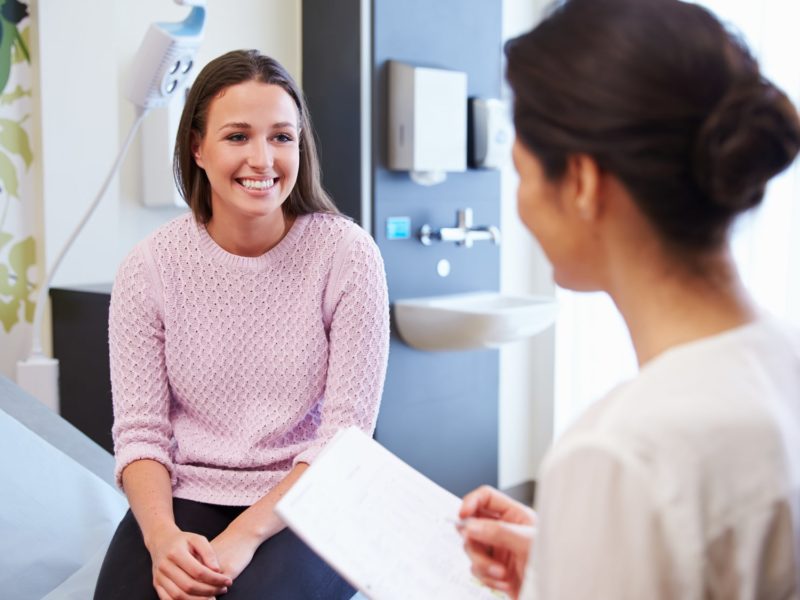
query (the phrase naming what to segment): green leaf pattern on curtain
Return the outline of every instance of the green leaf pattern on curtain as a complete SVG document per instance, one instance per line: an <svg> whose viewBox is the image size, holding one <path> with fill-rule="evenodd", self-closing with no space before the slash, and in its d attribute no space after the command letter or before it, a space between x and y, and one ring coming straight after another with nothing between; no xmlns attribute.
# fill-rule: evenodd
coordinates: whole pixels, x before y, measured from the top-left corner
<svg viewBox="0 0 800 600"><path fill-rule="evenodd" d="M35 304L31 299L31 285L27 276L28 270L36 264L36 257L35 240L30 236L10 247L8 264L0 264L0 319L4 329L7 333L19 320L20 307L24 306L24 319L29 322L33 319ZM12 238L11 234L0 232L0 251Z"/></svg>
<svg viewBox="0 0 800 600"><path fill-rule="evenodd" d="M20 28L20 24L29 18L28 4L16 0L0 0L0 107L12 107L12 118L0 118L0 322L6 334L22 319L32 323L35 305L32 299L35 285L29 278L29 273L36 265L36 240L24 231L5 230L11 202L31 201L21 196L20 183L23 172L27 172L34 158L28 133L23 125L30 115L22 114L21 108L13 115L13 108L16 103L32 97L32 91L18 84L12 84L14 89L7 89L14 68L30 68L30 27Z"/></svg>

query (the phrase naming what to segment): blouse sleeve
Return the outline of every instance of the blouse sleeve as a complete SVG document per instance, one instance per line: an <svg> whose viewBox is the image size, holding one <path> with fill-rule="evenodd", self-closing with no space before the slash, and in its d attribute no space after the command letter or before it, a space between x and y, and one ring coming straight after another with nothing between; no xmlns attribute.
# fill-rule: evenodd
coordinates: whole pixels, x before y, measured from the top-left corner
<svg viewBox="0 0 800 600"><path fill-rule="evenodd" d="M389 344L389 314L387 286L383 262L378 249L371 237L360 228L354 228L338 267L334 266L330 285L333 290L325 304L330 304L329 355L325 390L317 438L312 445L297 455L293 462L311 462L328 441L341 429L356 426L371 435L375 427L386 372Z"/></svg>
<svg viewBox="0 0 800 600"><path fill-rule="evenodd" d="M641 463L613 448L594 443L575 445L547 467L542 479L542 496L538 504L538 529L521 596L525 600L551 598L572 599L597 598L633 599L650 598L654 599L683 597L677 578L675 545L691 556L691 538L680 541L680 531L671 531L667 524L664 511L658 509L656 494Z"/></svg>
<svg viewBox="0 0 800 600"><path fill-rule="evenodd" d="M112 291L109 318L109 345L114 415L113 434L116 461L115 476L120 488L122 471L131 462L142 459L156 460L166 467L174 484L174 471L170 453L172 429L169 417L170 399L164 352L164 329L156 297L156 286L152 284L145 257L148 249L141 243L121 264Z"/></svg>

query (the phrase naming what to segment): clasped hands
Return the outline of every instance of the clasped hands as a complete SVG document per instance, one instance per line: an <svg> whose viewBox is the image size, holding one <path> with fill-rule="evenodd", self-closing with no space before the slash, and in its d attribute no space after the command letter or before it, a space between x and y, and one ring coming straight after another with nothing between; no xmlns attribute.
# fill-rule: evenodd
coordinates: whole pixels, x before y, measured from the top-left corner
<svg viewBox="0 0 800 600"><path fill-rule="evenodd" d="M535 532L536 514L531 508L508 497L492 487L482 486L464 497L459 512L459 517L462 521L458 528L464 540L464 548L472 564L472 573L483 583L489 587L506 593L514 599L518 597Z"/></svg>
<svg viewBox="0 0 800 600"><path fill-rule="evenodd" d="M247 541L228 528L211 541L201 535L185 532L175 526L162 532L147 544L153 562L153 584L160 600L208 600L227 592L228 588L250 562L258 545Z"/></svg>

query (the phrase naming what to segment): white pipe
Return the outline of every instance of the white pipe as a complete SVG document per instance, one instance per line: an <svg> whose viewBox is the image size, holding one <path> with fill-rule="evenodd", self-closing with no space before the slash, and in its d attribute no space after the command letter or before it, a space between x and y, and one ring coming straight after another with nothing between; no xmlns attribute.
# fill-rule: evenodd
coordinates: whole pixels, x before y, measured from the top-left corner
<svg viewBox="0 0 800 600"><path fill-rule="evenodd" d="M148 111L146 108L137 107L135 119L106 178L93 201L64 245L39 288L37 296L33 324L33 334L31 351L27 359L17 363L17 384L56 411L58 406L57 388L58 368L58 361L44 356L42 345L42 326L44 311L51 282L63 259L101 201L127 153L137 131Z"/></svg>

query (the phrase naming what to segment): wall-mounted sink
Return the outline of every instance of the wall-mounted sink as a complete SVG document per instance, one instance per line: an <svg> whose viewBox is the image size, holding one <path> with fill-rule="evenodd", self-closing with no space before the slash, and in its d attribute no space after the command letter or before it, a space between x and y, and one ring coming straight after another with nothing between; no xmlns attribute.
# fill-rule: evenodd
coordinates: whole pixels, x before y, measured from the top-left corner
<svg viewBox="0 0 800 600"><path fill-rule="evenodd" d="M420 350L463 350L479 348L491 348L532 336L542 331L554 322L557 310L555 298L543 296L517 296L505 295L498 292L475 292L469 293L397 300L394 304L395 321L400 337L409 345Z"/></svg>

